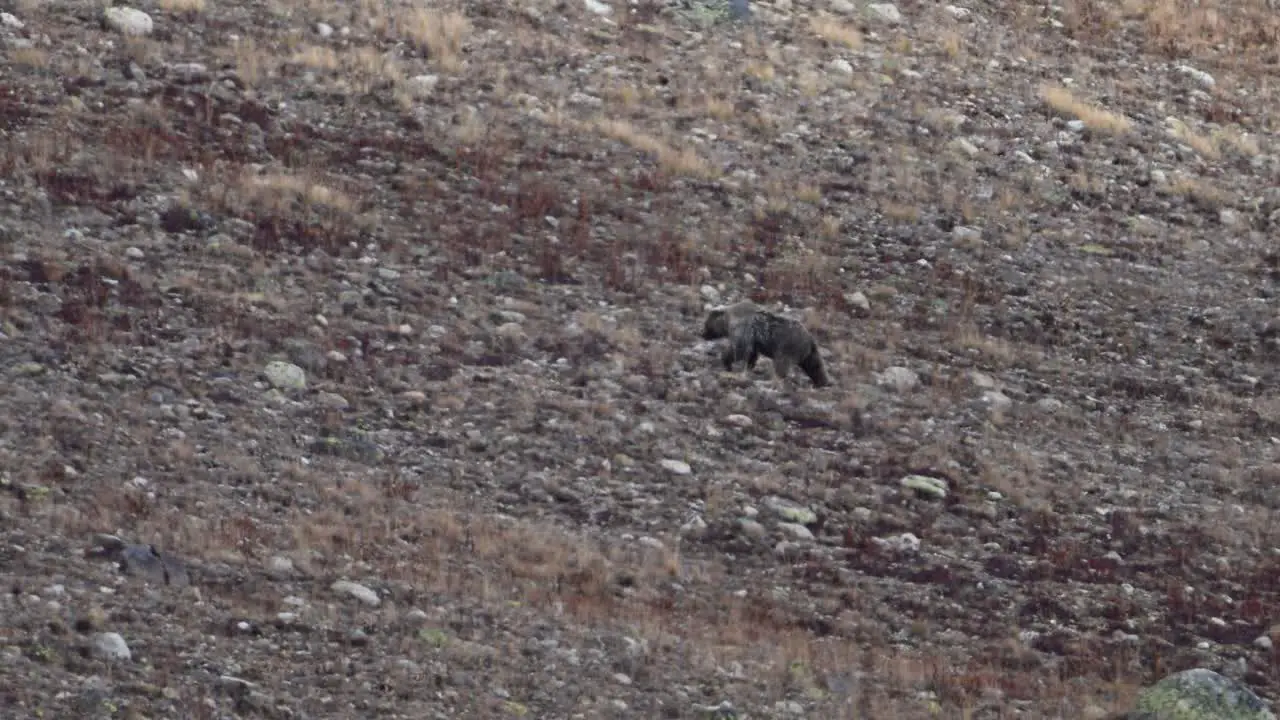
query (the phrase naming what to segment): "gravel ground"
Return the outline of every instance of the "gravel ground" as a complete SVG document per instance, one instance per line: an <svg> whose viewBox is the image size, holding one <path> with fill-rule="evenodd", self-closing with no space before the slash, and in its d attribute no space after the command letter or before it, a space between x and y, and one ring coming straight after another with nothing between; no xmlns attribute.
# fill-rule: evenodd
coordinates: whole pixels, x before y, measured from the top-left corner
<svg viewBox="0 0 1280 720"><path fill-rule="evenodd" d="M0 6L0 384L0 704L5 718L1102 718L1130 707L1135 690L1183 668L1213 668L1274 701L1280 694L1272 637L1280 634L1280 463L1277 371L1280 187L1276 116L1280 19L1262 3L1070 0L1061 6L982 0L956 5L793 0L744 3L500 0L484 3L162 0L132 8L17 0ZM718 345L700 339L706 308L746 297L805 322L821 343L834 386L718 367Z"/></svg>

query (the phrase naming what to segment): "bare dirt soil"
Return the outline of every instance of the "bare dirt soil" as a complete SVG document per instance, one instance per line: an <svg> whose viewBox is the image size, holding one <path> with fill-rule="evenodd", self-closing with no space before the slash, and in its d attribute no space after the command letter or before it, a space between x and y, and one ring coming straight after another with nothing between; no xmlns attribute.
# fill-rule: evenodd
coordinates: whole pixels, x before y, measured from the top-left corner
<svg viewBox="0 0 1280 720"><path fill-rule="evenodd" d="M93 2L0 2L0 480L0 713L6 718L1098 718L1126 709L1136 689L1178 669L1205 666L1243 680L1268 700L1280 696L1271 627L1280 620L1280 397L1277 393L1280 16L1258 0L897 3L775 0L736 22L722 3L522 0L418 5L391 0L158 0L137 6L150 20ZM706 307L747 297L805 321L821 342L835 385L719 369L716 345L699 340ZM103 532L171 554L169 571L135 572L156 558L134 547L130 574L92 549Z"/></svg>

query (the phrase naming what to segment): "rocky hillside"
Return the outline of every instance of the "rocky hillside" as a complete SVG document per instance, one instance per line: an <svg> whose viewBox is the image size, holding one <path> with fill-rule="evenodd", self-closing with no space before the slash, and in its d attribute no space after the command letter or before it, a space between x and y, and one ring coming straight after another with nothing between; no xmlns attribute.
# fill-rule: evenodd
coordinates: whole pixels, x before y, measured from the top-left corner
<svg viewBox="0 0 1280 720"><path fill-rule="evenodd" d="M496 0L475 3L313 0L151 0L139 6L12 0L0 5L0 580L0 704L5 718L1100 718L1129 709L1136 690L1180 669L1210 668L1273 700L1280 692L1272 634L1280 634L1280 397L1277 393L1280 17L1261 0L870 3L857 0ZM718 345L699 339L706 307L745 297L804 321L822 344L834 386L719 368Z"/></svg>

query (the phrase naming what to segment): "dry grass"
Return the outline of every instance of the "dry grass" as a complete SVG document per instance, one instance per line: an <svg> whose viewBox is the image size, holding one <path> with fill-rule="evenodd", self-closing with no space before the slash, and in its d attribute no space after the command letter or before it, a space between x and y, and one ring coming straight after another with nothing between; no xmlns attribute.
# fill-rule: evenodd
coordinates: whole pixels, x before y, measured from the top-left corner
<svg viewBox="0 0 1280 720"><path fill-rule="evenodd" d="M240 184L241 197L250 204L274 212L286 212L298 201L309 207L333 210L348 213L354 211L356 204L353 198L342 192L317 182L303 175L270 172L262 175L247 173Z"/></svg>
<svg viewBox="0 0 1280 720"><path fill-rule="evenodd" d="M396 21L398 34L409 39L419 48L427 52L431 61L443 70L456 71L462 67L461 48L472 27L466 17L458 12L422 7L414 7L405 11Z"/></svg>
<svg viewBox="0 0 1280 720"><path fill-rule="evenodd" d="M826 13L815 15L810 22L811 31L831 44L854 50L860 49L863 44L863 37L860 30Z"/></svg>
<svg viewBox="0 0 1280 720"><path fill-rule="evenodd" d="M1190 147L1203 158L1217 160L1221 155L1218 144L1218 138L1199 134L1194 131L1184 122L1177 118L1169 117L1166 122L1168 134L1174 138Z"/></svg>
<svg viewBox="0 0 1280 720"><path fill-rule="evenodd" d="M1112 134L1122 134L1131 130L1132 122L1125 116L1085 102L1077 98L1065 87L1047 84L1040 87L1040 98L1055 111L1081 120L1089 129Z"/></svg>
<svg viewBox="0 0 1280 720"><path fill-rule="evenodd" d="M592 123L595 130L605 136L622 142L632 147L655 156L659 167L674 174L705 178L713 177L718 174L714 167L690 148L676 149L663 140L639 130L627 120L601 118Z"/></svg>
<svg viewBox="0 0 1280 720"><path fill-rule="evenodd" d="M166 12L184 14L197 14L203 12L206 8L206 0L158 0L158 6Z"/></svg>

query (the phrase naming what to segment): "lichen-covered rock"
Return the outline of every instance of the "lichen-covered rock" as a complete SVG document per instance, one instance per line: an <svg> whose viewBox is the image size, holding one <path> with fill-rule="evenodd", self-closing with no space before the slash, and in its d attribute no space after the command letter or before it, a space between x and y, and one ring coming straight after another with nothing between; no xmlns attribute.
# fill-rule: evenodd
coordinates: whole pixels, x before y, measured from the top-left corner
<svg viewBox="0 0 1280 720"><path fill-rule="evenodd" d="M1133 712L1128 714L1127 720L1275 720L1275 716L1254 692L1239 682L1204 668L1195 668L1166 677L1155 685L1141 692Z"/></svg>

